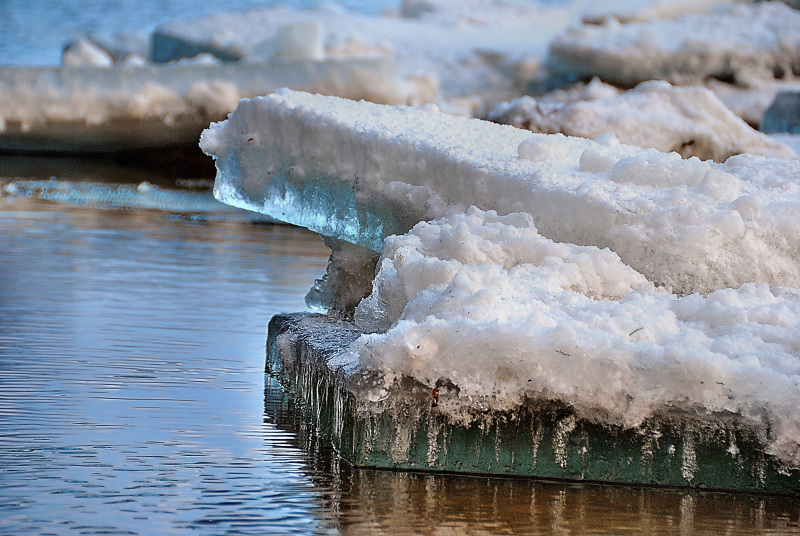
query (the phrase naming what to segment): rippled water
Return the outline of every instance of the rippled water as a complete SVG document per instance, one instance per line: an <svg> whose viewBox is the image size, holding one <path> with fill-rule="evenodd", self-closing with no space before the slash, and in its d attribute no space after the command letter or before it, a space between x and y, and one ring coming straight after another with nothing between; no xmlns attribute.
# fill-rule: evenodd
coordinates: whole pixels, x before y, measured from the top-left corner
<svg viewBox="0 0 800 536"><path fill-rule="evenodd" d="M0 533L5 534L602 534L800 534L800 504L796 499L635 488L359 470L338 459L327 442L318 438L291 397L264 374L266 325L273 312L304 310L303 296L313 280L323 274L327 251L315 235L289 227L139 209L107 209L73 206L16 195L0 196Z"/></svg>
<svg viewBox="0 0 800 536"><path fill-rule="evenodd" d="M264 355L266 322L274 312L304 308L302 297L311 281L325 270L326 251L316 236L290 227L168 218L161 212L86 209L16 198L3 200L0 222L0 525L6 533L98 533L179 534L191 529L212 534L244 528L250 533L303 533L320 526L318 492L304 475L303 452L287 445L286 434L264 419Z"/></svg>

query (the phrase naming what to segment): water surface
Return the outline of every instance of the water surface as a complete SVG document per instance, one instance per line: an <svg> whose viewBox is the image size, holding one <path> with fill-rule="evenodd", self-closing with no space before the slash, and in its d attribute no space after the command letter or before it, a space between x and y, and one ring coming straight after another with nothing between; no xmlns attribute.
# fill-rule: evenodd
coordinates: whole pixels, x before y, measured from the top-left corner
<svg viewBox="0 0 800 536"><path fill-rule="evenodd" d="M0 468L0 528L9 534L38 533L178 534L193 530L215 535L245 525L249 533L302 533L319 528L317 491L304 475L302 451L286 446L285 434L264 420L264 353L267 320L274 312L301 309L308 282L323 273L327 252L316 235L286 226L218 221L200 222L155 211L106 210L59 205L33 199L0 197Z"/></svg>
<svg viewBox="0 0 800 536"><path fill-rule="evenodd" d="M312 282L323 273L328 252L314 234L291 227L171 211L77 206L28 197L18 192L0 197L0 534L355 534L685 534L705 535L800 534L800 503L796 499L688 491L354 469L336 456L328 442L318 437L292 396L264 373L266 325L272 313L304 310L303 296Z"/></svg>

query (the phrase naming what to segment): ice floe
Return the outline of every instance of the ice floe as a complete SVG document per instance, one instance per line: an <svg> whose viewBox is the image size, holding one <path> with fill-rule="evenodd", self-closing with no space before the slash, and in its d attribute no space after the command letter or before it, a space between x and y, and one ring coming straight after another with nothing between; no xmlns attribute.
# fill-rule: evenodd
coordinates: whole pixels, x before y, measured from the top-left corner
<svg viewBox="0 0 800 536"><path fill-rule="evenodd" d="M178 145L194 145L201 131L211 121L222 119L235 108L240 98L268 93L277 87L291 86L320 93L390 103L406 103L408 87L397 77L392 61L382 58L352 60L300 61L264 64L208 64L203 62L156 65L117 64L108 66L52 67L25 68L21 67L0 67L0 149L34 151L115 151Z"/></svg>
<svg viewBox="0 0 800 536"><path fill-rule="evenodd" d="M365 271L364 250L335 244L342 239L382 252L371 288L357 290L367 296L355 307L354 320L365 334L343 352L384 379L386 387L407 376L431 388L446 380L456 385L457 401L445 407L457 421L482 410L510 410L527 400L558 400L588 419L634 428L650 417L673 412L714 419L732 416L759 433L770 454L793 466L800 464L800 389L800 264L799 187L800 161L739 154L722 164L624 145L610 134L594 140L530 133L512 127L445 115L432 108L391 107L281 90L267 97L243 101L226 122L214 124L202 135L202 149L215 157L218 169L215 193L224 202L311 228L327 236L335 252L331 260L345 271Z"/></svg>
<svg viewBox="0 0 800 536"><path fill-rule="evenodd" d="M549 40L574 19L575 15L569 10L543 4L502 1L472 0L468 2L404 2L396 16L367 16L333 10L298 10L282 7L256 9L241 13L224 13L162 25L153 33L154 61L169 61L207 51L225 60L268 61L278 56L277 50L285 45L287 32L315 28L306 43L315 43L315 54L327 57L333 56L370 55L391 56L408 80L426 81L453 110L466 114L480 113L486 102L492 102L519 95L537 72Z"/></svg>
<svg viewBox="0 0 800 536"><path fill-rule="evenodd" d="M530 97L524 97L496 107L487 115L489 120L543 133L561 133L593 139L607 133L613 133L621 142L645 148L655 148L663 152L676 152L685 157L697 156L702 159L723 162L733 155L744 153L783 158L795 157L794 152L780 143L753 129L733 113L708 89L697 87L676 87L661 81L649 81L641 84L632 90L610 98L579 101L555 108Z"/></svg>
<svg viewBox="0 0 800 536"><path fill-rule="evenodd" d="M405 233L418 222L452 215L473 205L502 214L526 212L532 215L540 233L555 241L611 248L627 264L656 284L679 294L706 293L751 282L800 287L800 224L793 215L800 207L800 190L797 183L800 161L739 154L722 164L623 145L611 134L593 140L532 133L508 126L445 115L432 108L390 107L283 90L267 97L244 100L226 122L214 124L202 136L201 147L216 158L218 172L216 192L223 201L310 228L320 233L380 251L387 235Z"/></svg>

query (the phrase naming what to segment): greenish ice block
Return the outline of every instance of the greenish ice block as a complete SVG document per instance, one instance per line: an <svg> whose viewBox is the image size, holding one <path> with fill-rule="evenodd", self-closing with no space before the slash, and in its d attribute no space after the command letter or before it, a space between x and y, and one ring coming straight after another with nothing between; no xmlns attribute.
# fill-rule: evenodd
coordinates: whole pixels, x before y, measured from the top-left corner
<svg viewBox="0 0 800 536"><path fill-rule="evenodd" d="M361 333L350 324L307 312L275 315L269 323L266 370L295 395L314 419L318 432L330 439L343 458L358 467L463 473L708 489L791 495L800 494L800 471L786 467L765 451L757 433L738 423L734 415L726 418L681 414L661 414L632 429L580 419L568 406L554 402L530 401L514 412L473 412L470 419L456 419L439 404L435 404L431 389L409 379L392 386L387 393L377 388L374 376L361 368L357 359L344 351ZM443 399L454 394L455 386L440 386L439 397Z"/></svg>

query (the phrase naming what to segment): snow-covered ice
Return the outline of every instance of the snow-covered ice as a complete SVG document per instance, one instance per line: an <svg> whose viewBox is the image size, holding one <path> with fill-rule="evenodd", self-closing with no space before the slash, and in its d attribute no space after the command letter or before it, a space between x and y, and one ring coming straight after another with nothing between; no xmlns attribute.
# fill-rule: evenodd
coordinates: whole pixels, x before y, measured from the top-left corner
<svg viewBox="0 0 800 536"><path fill-rule="evenodd" d="M202 136L201 147L217 160L216 196L229 204L257 211L382 252L371 289L357 289L368 296L354 310L355 323L366 333L343 352L385 379L387 389L399 377L410 377L432 388L445 379L457 385L457 403L442 404L454 420L467 418L476 411L513 409L527 399L557 400L569 405L582 417L627 426L673 411L716 419L734 417L760 434L769 452L794 467L800 466L800 262L799 187L800 161L740 154L722 164L624 145L610 134L595 140L529 133L512 127L440 114L435 108L390 107L283 90L266 97L243 101L226 122L214 124ZM338 249L338 264L365 267L363 251Z"/></svg>
<svg viewBox="0 0 800 536"><path fill-rule="evenodd" d="M573 27L554 39L550 45L547 65L553 72L566 78L581 79L597 76L608 82L629 86L651 79L661 79L677 83L703 80L710 77L743 82L749 78L766 78L791 76L800 61L800 13L780 2L759 2L752 4L738 4L724 5L710 13L686 15L675 19L661 19L638 23L621 24L610 18L602 25L586 25Z"/></svg>
<svg viewBox="0 0 800 536"><path fill-rule="evenodd" d="M502 216L472 208L465 213L418 225L408 234L387 239L375 281L375 291L356 309L356 321L379 332L362 336L347 353L357 355L365 367L382 372L387 388L405 375L433 388L443 378L459 386L458 398L474 412L514 409L526 399L560 401L575 409L579 417L633 427L647 419L672 411L711 416L737 415L764 435L768 428L772 434L769 452L794 465L800 464L800 359L800 292L749 283L737 289L722 289L705 296L694 294L681 298L658 290L609 250L554 242L539 235L530 214L519 213Z"/></svg>
<svg viewBox="0 0 800 536"><path fill-rule="evenodd" d="M283 90L270 96L242 101L228 121L212 125L202 136L201 147L217 159L217 195L226 202L268 214L315 231L380 251L386 235L404 233L418 222L451 215L473 206L501 213L526 212L532 215L540 233L555 241L611 248L630 266L656 284L679 294L704 293L753 281L800 287L800 223L793 215L800 207L800 189L796 183L800 162L740 154L722 164L624 145L608 134L595 140L532 133L511 127L446 115L433 108L389 107Z"/></svg>
<svg viewBox="0 0 800 536"><path fill-rule="evenodd" d="M495 107L488 115L488 119L499 123L508 124L536 132L557 133L594 139L607 133L613 133L621 142L645 148L655 148L663 152L677 152L684 157L696 156L702 159L723 162L733 155L747 153L780 158L790 158L796 156L789 148L753 129L733 113L708 89L697 87L675 87L666 82L650 81L641 84L631 91L604 99L583 100L554 108L531 97L524 97Z"/></svg>

